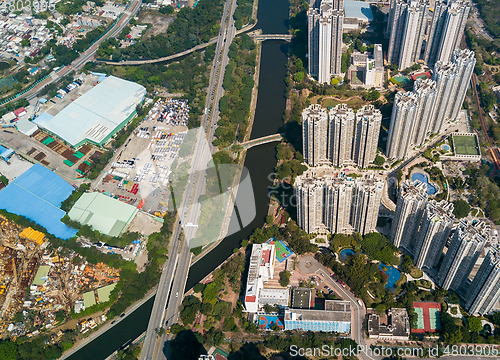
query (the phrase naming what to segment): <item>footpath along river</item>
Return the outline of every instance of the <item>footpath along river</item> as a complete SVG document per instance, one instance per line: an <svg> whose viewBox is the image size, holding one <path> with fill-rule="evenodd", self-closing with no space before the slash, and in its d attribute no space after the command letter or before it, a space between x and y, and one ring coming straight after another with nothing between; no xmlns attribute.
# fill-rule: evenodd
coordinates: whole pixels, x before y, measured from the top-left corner
<svg viewBox="0 0 500 360"><path fill-rule="evenodd" d="M249 150L246 156L245 165L252 181L255 198L256 216L250 225L238 232L225 238L218 246L192 266L189 273L186 291L206 276L230 256L234 248L239 246L241 240L247 238L256 227L261 227L265 220L269 203L268 188L272 183L269 179L276 164L275 151L276 142L255 147ZM287 51L288 45L280 41L265 41L262 45L262 51L256 112L251 137L252 139L277 133L279 129L283 124L282 118L285 108L285 67L287 60ZM147 327L154 299L153 297L112 328L69 357L70 360L97 360L104 359L128 341L137 338ZM258 28L262 29L263 34L288 34L289 2L286 0L260 0L258 6Z"/></svg>

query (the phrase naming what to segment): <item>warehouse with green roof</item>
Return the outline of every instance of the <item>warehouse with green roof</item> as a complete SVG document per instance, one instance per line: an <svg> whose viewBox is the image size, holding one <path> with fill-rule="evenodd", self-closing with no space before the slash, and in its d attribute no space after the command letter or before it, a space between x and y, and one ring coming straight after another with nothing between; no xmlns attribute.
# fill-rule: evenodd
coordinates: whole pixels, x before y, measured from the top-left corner
<svg viewBox="0 0 500 360"><path fill-rule="evenodd" d="M88 225L97 230L103 234L113 237L117 237L124 233L139 210L135 207L98 192L93 193L84 193L74 205L68 214L71 220L77 221L83 225Z"/></svg>
<svg viewBox="0 0 500 360"><path fill-rule="evenodd" d="M102 146L107 142L136 115L136 106L142 102L147 91L142 85L115 77L111 75L71 103L54 116L46 112L42 114L33 120L39 127L63 140L74 148L78 148L86 143L91 143L98 146Z"/></svg>

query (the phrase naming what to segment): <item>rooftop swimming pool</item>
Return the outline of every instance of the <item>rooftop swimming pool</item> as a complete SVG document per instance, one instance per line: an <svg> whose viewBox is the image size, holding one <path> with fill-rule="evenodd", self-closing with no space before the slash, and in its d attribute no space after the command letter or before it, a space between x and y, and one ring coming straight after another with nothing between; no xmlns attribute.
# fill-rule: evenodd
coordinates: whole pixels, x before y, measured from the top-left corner
<svg viewBox="0 0 500 360"><path fill-rule="evenodd" d="M437 191L436 187L435 187L429 183L429 179L427 175L420 173L414 173L411 177L412 182L417 180L427 184L427 191L428 195L432 195L436 193Z"/></svg>

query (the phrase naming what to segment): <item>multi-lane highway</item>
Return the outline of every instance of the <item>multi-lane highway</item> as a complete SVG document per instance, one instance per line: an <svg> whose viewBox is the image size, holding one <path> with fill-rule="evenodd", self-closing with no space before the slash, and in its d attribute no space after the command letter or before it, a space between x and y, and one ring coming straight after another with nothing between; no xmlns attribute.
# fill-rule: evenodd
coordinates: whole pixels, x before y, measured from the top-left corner
<svg viewBox="0 0 500 360"><path fill-rule="evenodd" d="M206 111L202 121L202 125L198 131L198 139L193 156L189 178L180 207L178 208L180 221L176 224L169 252L169 256L163 268L141 355L141 360L160 359L165 358L163 347L164 342L169 339L169 335L165 334L159 338L156 333L156 329L165 326L169 327L177 322L179 309L183 296L191 259L191 254L189 250L189 240L194 238L197 229L196 225L200 212L200 206L197 200L205 188L205 177L202 171L211 159L211 146L215 125L218 120L218 106L220 98L223 94L222 83L225 70L228 60L228 50L236 32L233 16L236 5L236 0L227 0L225 4L210 77L206 102ZM184 224L185 236L185 242L178 241L181 230L181 224ZM208 134L204 135L207 128Z"/></svg>

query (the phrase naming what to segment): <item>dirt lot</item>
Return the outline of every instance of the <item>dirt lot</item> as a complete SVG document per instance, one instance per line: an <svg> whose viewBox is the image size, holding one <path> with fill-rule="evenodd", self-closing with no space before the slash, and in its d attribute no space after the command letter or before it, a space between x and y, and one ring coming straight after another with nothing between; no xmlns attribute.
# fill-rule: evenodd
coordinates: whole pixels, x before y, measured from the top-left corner
<svg viewBox="0 0 500 360"><path fill-rule="evenodd" d="M141 12L139 22L141 24L152 24L153 26L147 30L143 37L146 38L163 33L166 33L169 25L175 18L171 16L164 15L155 10L148 10Z"/></svg>

